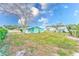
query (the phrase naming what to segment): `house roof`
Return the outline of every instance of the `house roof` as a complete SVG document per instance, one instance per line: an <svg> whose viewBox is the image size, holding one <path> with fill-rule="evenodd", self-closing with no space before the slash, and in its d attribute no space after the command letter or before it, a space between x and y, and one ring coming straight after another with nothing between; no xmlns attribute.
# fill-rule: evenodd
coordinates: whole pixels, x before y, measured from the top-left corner
<svg viewBox="0 0 79 59"><path fill-rule="evenodd" d="M65 27L65 25L60 24L62 25L57 25L45 26L48 27Z"/></svg>
<svg viewBox="0 0 79 59"><path fill-rule="evenodd" d="M37 28L38 29L43 29L39 27L32 27L27 29L33 29Z"/></svg>

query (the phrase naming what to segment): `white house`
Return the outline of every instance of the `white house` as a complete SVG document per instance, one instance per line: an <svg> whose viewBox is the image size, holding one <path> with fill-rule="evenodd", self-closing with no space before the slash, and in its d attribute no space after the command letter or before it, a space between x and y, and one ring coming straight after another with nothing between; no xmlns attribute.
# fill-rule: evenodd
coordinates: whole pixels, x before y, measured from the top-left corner
<svg viewBox="0 0 79 59"><path fill-rule="evenodd" d="M65 25L61 24L59 25L54 25L48 26L45 28L49 31L56 32L68 32L67 27Z"/></svg>
<svg viewBox="0 0 79 59"><path fill-rule="evenodd" d="M52 26L46 26L46 29L49 31L56 32L56 28Z"/></svg>
<svg viewBox="0 0 79 59"><path fill-rule="evenodd" d="M68 28L67 30L66 26L61 26L59 27L58 28L58 32L68 32Z"/></svg>

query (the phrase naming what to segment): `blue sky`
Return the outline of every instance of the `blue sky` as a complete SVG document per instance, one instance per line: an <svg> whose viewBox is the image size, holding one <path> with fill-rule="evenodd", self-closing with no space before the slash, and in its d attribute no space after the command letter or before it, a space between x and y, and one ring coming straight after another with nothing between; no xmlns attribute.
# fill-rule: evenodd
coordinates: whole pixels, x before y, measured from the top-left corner
<svg viewBox="0 0 79 59"><path fill-rule="evenodd" d="M55 4L51 3L53 4L47 4L44 6L43 7L45 7L45 9L43 9L42 10L42 5L38 3L37 3L33 6L35 7L39 10L40 14L34 17L34 19L32 19L36 22L30 24L30 26L38 26L36 25L40 26L43 25L43 27L45 23L50 24L55 24L61 22L65 24L70 24L79 23L79 4L77 3L68 3L70 4L64 3L62 3L58 4L60 3ZM13 25L18 24L18 17L14 15L8 15L0 14L0 25L15 24Z"/></svg>
<svg viewBox="0 0 79 59"><path fill-rule="evenodd" d="M8 15L2 14L0 14L0 26L5 25L17 25L18 19L18 17L14 15L6 14Z"/></svg>

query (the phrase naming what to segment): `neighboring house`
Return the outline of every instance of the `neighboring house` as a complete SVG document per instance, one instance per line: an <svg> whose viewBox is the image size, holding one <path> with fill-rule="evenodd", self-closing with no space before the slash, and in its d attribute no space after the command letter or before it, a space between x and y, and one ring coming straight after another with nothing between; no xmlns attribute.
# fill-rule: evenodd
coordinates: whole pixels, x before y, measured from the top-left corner
<svg viewBox="0 0 79 59"><path fill-rule="evenodd" d="M68 28L67 30L66 26L61 26L59 27L58 28L58 32L68 32Z"/></svg>
<svg viewBox="0 0 79 59"><path fill-rule="evenodd" d="M55 26L46 26L46 29L49 31L56 32L56 30Z"/></svg>
<svg viewBox="0 0 79 59"><path fill-rule="evenodd" d="M29 28L24 32L27 33L37 33L44 32L44 29L43 29L39 27L31 27L33 28Z"/></svg>
<svg viewBox="0 0 79 59"><path fill-rule="evenodd" d="M60 24L62 25L56 25L48 26L45 28L49 31L56 32L68 32L67 28L65 27L67 26Z"/></svg>

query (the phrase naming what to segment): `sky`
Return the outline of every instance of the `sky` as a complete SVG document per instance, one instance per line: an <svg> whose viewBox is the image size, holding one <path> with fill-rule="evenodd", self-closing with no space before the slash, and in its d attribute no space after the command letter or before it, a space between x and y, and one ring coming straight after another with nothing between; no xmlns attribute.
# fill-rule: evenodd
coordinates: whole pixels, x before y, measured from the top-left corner
<svg viewBox="0 0 79 59"><path fill-rule="evenodd" d="M17 25L18 19L18 17L14 15L12 15L8 14L10 15L0 14L0 26L5 25Z"/></svg>
<svg viewBox="0 0 79 59"><path fill-rule="evenodd" d="M78 24L79 22L79 3L68 3L70 4L66 3L55 3L57 4L54 3L50 4L49 2L49 4L35 3L32 9L36 10L35 12L34 10L34 15L35 15L33 19L34 21L34 23L30 23L29 26L38 26L43 27L47 25L50 25L58 23L71 24ZM14 15L10 15L6 14L8 15L0 14L0 25L11 25L15 24L13 25L18 24L18 17Z"/></svg>

